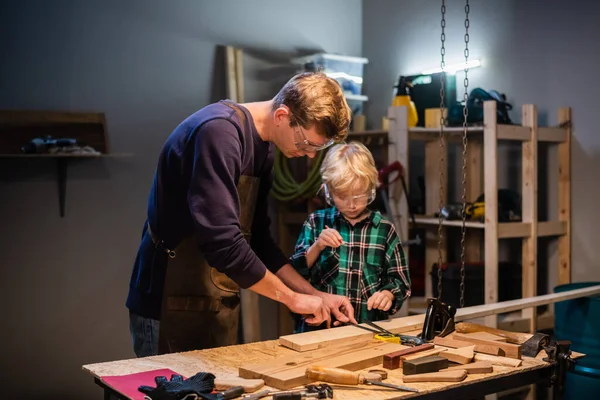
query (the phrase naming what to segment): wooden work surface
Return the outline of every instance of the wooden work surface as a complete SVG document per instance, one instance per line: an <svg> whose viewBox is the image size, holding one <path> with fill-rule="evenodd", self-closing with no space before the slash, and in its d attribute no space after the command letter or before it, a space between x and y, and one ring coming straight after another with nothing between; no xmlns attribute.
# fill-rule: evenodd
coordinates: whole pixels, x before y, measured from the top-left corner
<svg viewBox="0 0 600 400"><path fill-rule="evenodd" d="M282 346L276 340L268 341L189 352L164 355L84 365L83 370L98 378L104 376L123 375L164 368L168 368L185 376L190 376L200 371L213 373L218 378L237 377L240 366L264 362L281 357L292 356L298 356L298 352ZM496 377L510 375L542 367L548 364L539 358L523 357L522 366L515 368L498 366L494 365L494 372L485 374L470 374L464 381L455 383L411 383L405 385L419 389L420 393L403 392L385 388L361 385L357 386L346 386L331 384L334 389L334 398L343 400L348 399L377 399L410 398L426 393L444 390L451 387L467 385L472 382L492 379ZM402 369L388 370L388 377L384 382L402 384ZM383 368L381 364L364 370ZM417 334L418 330L407 334ZM272 388L265 386L263 390ZM322 350L313 350L317 352Z"/></svg>

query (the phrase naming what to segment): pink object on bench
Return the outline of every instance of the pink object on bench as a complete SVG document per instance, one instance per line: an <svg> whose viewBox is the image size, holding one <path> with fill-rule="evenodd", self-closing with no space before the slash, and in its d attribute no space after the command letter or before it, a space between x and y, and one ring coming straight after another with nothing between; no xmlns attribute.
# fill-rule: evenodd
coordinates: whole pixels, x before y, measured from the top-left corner
<svg viewBox="0 0 600 400"><path fill-rule="evenodd" d="M118 376L102 376L101 381L108 386L117 392L128 397L133 400L143 400L145 395L138 390L139 386L145 385L152 387L156 387L155 377L160 376L165 376L169 380L171 379L171 375L178 373L169 369L157 369L159 370L154 370ZM182 375L185 380L187 378Z"/></svg>

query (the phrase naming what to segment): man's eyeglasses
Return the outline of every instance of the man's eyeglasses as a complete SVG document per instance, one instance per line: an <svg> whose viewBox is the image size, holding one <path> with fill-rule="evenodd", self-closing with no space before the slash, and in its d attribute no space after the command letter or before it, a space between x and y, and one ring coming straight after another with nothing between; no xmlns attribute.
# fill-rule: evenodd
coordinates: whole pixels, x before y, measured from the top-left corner
<svg viewBox="0 0 600 400"><path fill-rule="evenodd" d="M294 129L294 138L296 147L300 150L311 152L316 152L324 149L334 144L334 140L332 138L327 142L323 144L319 144L309 141L304 133L298 125Z"/></svg>

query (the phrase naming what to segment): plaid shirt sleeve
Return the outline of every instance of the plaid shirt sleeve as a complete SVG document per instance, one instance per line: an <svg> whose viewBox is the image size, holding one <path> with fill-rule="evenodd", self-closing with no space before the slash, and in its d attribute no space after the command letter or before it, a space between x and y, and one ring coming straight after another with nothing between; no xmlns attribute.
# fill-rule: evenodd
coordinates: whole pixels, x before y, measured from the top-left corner
<svg viewBox="0 0 600 400"><path fill-rule="evenodd" d="M404 301L411 295L411 285L408 267L406 257L400 240L397 234L393 224L390 224L390 230L387 237L386 256L386 266L383 278L383 286L380 290L389 290L394 296L394 300L392 306L387 312L391 315L399 311L402 306Z"/></svg>
<svg viewBox="0 0 600 400"><path fill-rule="evenodd" d="M309 279L310 273L306 260L306 254L311 245L315 242L315 234L314 215L311 214L304 222L295 246L294 253L289 260L290 263L298 273L306 279Z"/></svg>

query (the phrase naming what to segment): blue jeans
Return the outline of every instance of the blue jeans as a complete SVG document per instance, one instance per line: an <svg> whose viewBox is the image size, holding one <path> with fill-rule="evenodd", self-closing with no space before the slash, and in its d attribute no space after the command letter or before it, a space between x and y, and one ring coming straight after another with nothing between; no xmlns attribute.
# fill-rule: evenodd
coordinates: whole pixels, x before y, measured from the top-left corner
<svg viewBox="0 0 600 400"><path fill-rule="evenodd" d="M134 351L137 357L144 357L156 355L158 354L158 349L159 327L160 322L156 320L142 317L130 311L129 313L130 321L130 332L133 344Z"/></svg>

